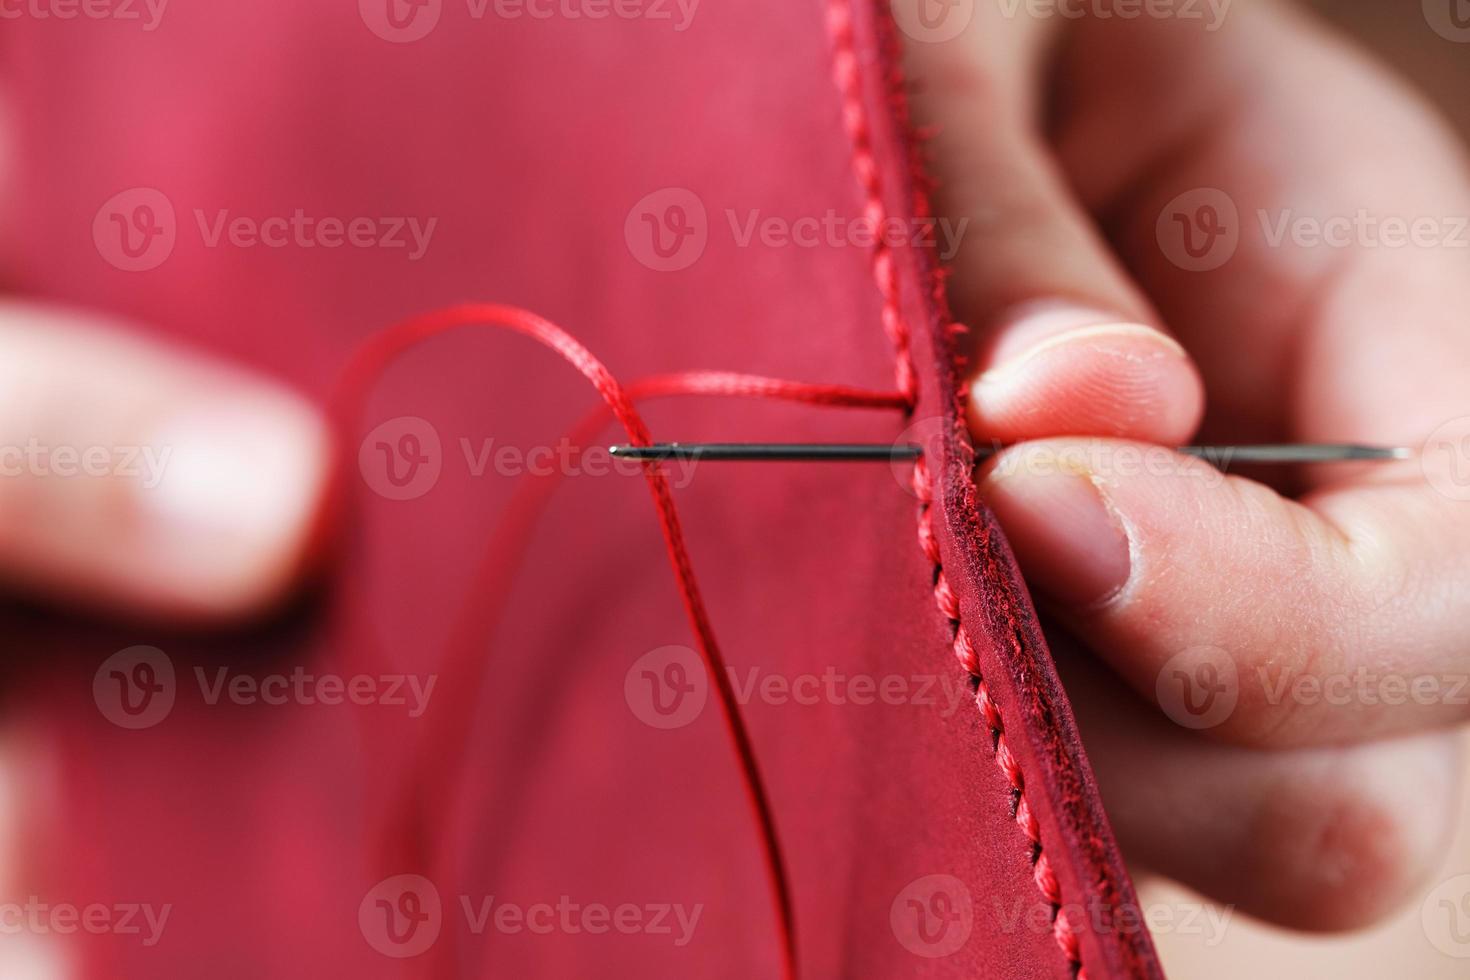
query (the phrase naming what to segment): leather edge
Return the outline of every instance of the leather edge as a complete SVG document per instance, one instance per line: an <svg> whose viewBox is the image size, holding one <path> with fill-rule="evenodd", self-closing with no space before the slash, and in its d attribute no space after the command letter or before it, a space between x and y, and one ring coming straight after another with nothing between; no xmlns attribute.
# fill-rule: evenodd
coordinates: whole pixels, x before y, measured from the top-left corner
<svg viewBox="0 0 1470 980"><path fill-rule="evenodd" d="M909 323L915 324L913 340L921 407L941 421L924 438L932 485L935 535L943 568L958 601L959 624L975 653L1025 781L1040 831L1040 847L1058 881L1061 907L1079 941L1077 963L1067 972L1095 980L1114 977L1164 978L1136 894L1115 841L1066 696L1017 565L995 518L978 498L973 481L974 453L964 420L958 338L963 331L949 317L944 271L932 246L894 249L895 270ZM931 215L921 147L910 124L899 37L884 0L854 3L858 30L869 41L876 60L863 77L882 182L890 213L915 220ZM980 581L991 583L992 602L984 602ZM1018 828L1017 847L1029 844Z"/></svg>

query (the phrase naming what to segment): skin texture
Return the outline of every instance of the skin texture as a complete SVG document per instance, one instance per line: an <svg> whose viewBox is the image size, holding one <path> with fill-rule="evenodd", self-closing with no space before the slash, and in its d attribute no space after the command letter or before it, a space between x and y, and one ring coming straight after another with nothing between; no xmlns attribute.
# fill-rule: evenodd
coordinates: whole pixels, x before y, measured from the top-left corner
<svg viewBox="0 0 1470 980"><path fill-rule="evenodd" d="M1428 108L1363 56L1290 7L1239 1L1215 30L1177 18L1032 17L982 3L956 39L908 46L922 120L935 124L940 214L973 222L955 263L954 298L959 317L974 328L971 430L980 442L1018 443L977 474L1046 610L1088 649L1069 681L1116 827L1128 854L1217 898L1283 924L1319 930L1362 926L1388 913L1412 893L1446 839L1455 794L1453 725L1465 719L1463 620L1470 572L1470 505L1440 490L1417 461L1263 474L1261 484L1147 446L1191 442L1358 441L1420 448L1438 427L1465 414L1467 250L1439 245L1386 248L1367 231L1352 231L1341 248L1266 233L1283 218L1448 216L1470 214L1463 150ZM1232 668L1233 710L1201 727L1173 724L1168 679L1199 648ZM1170 212L1196 213L1202 188L1225 193L1238 212L1235 250L1213 268L1194 269L1167 230ZM1398 699L1395 685L1430 683L1429 696ZM1094 667L1104 661L1135 693ZM1117 708L1087 724L1101 702ZM1329 699L1309 685L1336 684Z"/></svg>

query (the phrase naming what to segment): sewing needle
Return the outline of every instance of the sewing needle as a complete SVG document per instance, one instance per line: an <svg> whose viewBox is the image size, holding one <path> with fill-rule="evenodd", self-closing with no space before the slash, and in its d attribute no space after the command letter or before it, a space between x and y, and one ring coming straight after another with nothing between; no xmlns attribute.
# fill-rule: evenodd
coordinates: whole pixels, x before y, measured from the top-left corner
<svg viewBox="0 0 1470 980"><path fill-rule="evenodd" d="M646 446L616 445L608 451L615 457L642 460L749 461L896 461L916 459L922 455L922 447L916 444L685 443L668 443ZM1270 464L1312 464L1355 461L1383 461L1409 459L1415 456L1413 450L1355 444L1278 444L1274 445L1190 446L1177 448L1180 453L1202 459L1216 466L1237 463ZM977 457L985 458L995 454L998 448L977 448Z"/></svg>

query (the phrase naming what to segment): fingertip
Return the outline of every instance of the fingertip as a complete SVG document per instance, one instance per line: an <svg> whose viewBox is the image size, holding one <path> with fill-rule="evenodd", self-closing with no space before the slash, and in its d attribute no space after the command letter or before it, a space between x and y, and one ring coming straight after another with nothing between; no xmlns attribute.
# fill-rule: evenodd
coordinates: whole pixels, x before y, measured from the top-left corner
<svg viewBox="0 0 1470 980"><path fill-rule="evenodd" d="M4 426L0 489L0 580L17 590L122 614L188 621L236 621L267 610L289 593L309 566L332 479L333 439L323 414L305 398L273 380L149 339L126 324L48 306L11 306L0 310L0 336L6 355L0 365L0 421Z"/></svg>
<svg viewBox="0 0 1470 980"><path fill-rule="evenodd" d="M1034 586L1067 608L1079 611L1099 606L1123 591L1131 575L1132 549L1125 526L1099 488L1083 460L1049 445L1033 445L1015 448L997 456L982 473L978 491L1000 521L1023 573Z"/></svg>
<svg viewBox="0 0 1470 980"><path fill-rule="evenodd" d="M1187 353L1172 337L1155 327L1086 310L1049 308L1020 316L1002 328L981 363L969 391L969 421L975 437L1010 442L1064 435L1110 436L1168 445L1186 443L1201 419L1204 401L1203 382Z"/></svg>
<svg viewBox="0 0 1470 980"><path fill-rule="evenodd" d="M152 593L150 600L167 611L208 619L239 619L260 613L281 602L312 564L313 554L320 553L333 471L332 435L322 415L302 397L270 383L231 377L221 392L175 404L148 441L156 449L157 479L131 485L140 579Z"/></svg>

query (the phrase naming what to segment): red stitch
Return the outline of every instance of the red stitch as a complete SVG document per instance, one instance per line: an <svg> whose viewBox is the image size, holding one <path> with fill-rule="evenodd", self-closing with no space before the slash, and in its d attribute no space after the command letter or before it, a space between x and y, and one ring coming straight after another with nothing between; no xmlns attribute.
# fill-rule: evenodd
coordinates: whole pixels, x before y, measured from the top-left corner
<svg viewBox="0 0 1470 980"><path fill-rule="evenodd" d="M874 229L886 228L888 215L883 199L880 171L873 146L871 129L864 101L851 10L847 0L830 0L827 9L827 25L832 37L834 54L833 64L834 76L843 101L842 116L852 144L852 168L865 197L863 214ZM912 362L910 331L901 311L891 248L880 236L873 248L872 266L882 300L882 324L893 345L896 357L895 372L898 390L905 394L911 407L917 400L917 376Z"/></svg>
<svg viewBox="0 0 1470 980"><path fill-rule="evenodd" d="M979 671L978 658L964 630L957 630L953 649L960 664L967 672L973 675L978 675Z"/></svg>
<svg viewBox="0 0 1470 980"><path fill-rule="evenodd" d="M948 618L954 621L959 621L959 609L958 600L950 588L942 569L939 569L934 591L940 610Z"/></svg>
<svg viewBox="0 0 1470 980"><path fill-rule="evenodd" d="M920 515L919 532L921 547L924 553L937 566L939 554L937 540L933 532L932 522L927 511Z"/></svg>
<svg viewBox="0 0 1470 980"><path fill-rule="evenodd" d="M1015 792L1015 820L1032 845L1033 879L1053 911L1053 936L1078 980L1085 980L1078 939L1061 907L1060 887L1043 852L1038 824L1025 798L1022 768L1006 743L1002 718L989 693L978 660L963 628L958 601L945 578L932 525L933 491L929 469L921 457L913 471L913 488L920 502L918 533L921 550L935 565L934 595L939 609L954 631L954 650L963 667L977 680L977 706L992 734L996 762ZM852 165L859 185L866 197L864 215L870 220L886 223L887 215L882 196L882 185L862 88L853 23L852 0L829 0L826 19L834 47L833 70L843 101L843 117L852 145ZM880 240L873 249L872 269L882 301L882 325L894 346L899 390L917 402L917 382L911 354L911 332L900 307L896 265L890 247ZM909 161L917 216L933 214L927 195L931 184L916 150ZM890 58L889 90L899 122L912 133L902 75L896 61ZM947 271L936 271L931 285L938 310L948 320L945 280ZM883 14L876 15L889 46L896 44L892 24ZM964 329L946 321L945 330Z"/></svg>

